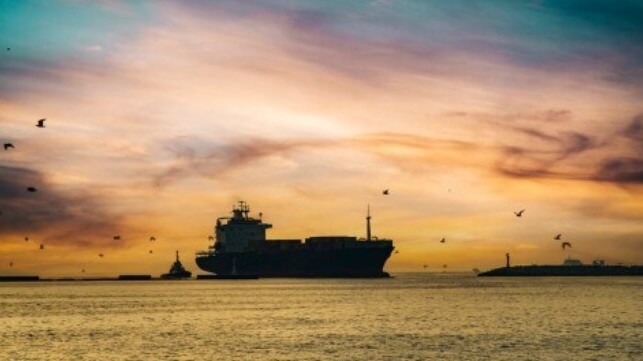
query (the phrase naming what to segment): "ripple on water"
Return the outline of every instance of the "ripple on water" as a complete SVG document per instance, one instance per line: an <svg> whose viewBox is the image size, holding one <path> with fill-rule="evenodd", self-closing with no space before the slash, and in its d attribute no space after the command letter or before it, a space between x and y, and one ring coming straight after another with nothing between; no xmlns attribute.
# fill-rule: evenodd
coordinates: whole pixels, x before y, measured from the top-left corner
<svg viewBox="0 0 643 361"><path fill-rule="evenodd" d="M636 279L479 279L469 276L407 274L386 280L284 280L274 279L234 282L105 282L14 284L0 284L0 360L284 360L512 360L521 359L544 360L637 360L641 353L643 281Z"/></svg>

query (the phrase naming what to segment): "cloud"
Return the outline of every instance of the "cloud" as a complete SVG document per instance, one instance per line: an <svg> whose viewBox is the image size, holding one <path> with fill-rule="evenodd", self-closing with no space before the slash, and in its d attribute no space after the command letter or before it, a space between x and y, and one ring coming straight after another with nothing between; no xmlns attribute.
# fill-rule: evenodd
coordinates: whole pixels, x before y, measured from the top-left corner
<svg viewBox="0 0 643 361"><path fill-rule="evenodd" d="M600 181L607 181L621 183L643 183L643 158L609 158L602 161L598 170L595 174L593 178Z"/></svg>
<svg viewBox="0 0 643 361"><path fill-rule="evenodd" d="M295 139L273 140L258 138L252 138L229 144L216 145L208 142L204 139L199 137L180 137L168 141L165 148L173 157L172 164L159 174L154 176L153 183L157 186L164 186L181 179L196 175L212 178L222 178L228 173L239 169L251 166L262 159L277 154L285 154L296 149L326 147L335 143L335 141L319 139Z"/></svg>
<svg viewBox="0 0 643 361"><path fill-rule="evenodd" d="M622 132L623 135L628 138L637 142L640 147L643 147L643 113L637 115L633 118L631 122Z"/></svg>
<svg viewBox="0 0 643 361"><path fill-rule="evenodd" d="M120 227L120 218L107 212L103 208L103 200L87 191L65 191L58 188L48 182L44 174L32 169L0 165L0 205L2 213L0 217L0 236L6 237L10 235L23 234L33 239L38 239L57 244L72 244L80 247L101 244L100 237L106 237ZM25 190L29 185L37 188L38 192L30 193Z"/></svg>

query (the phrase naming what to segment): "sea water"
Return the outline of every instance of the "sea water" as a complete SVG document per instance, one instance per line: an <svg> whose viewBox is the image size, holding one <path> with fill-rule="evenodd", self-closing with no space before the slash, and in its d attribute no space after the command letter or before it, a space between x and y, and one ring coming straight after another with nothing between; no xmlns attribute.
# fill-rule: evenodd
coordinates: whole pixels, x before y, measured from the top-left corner
<svg viewBox="0 0 643 361"><path fill-rule="evenodd" d="M425 274L397 274L391 279L289 279L174 281L0 283L0 360L643 360L643 278L477 278L471 275Z"/></svg>

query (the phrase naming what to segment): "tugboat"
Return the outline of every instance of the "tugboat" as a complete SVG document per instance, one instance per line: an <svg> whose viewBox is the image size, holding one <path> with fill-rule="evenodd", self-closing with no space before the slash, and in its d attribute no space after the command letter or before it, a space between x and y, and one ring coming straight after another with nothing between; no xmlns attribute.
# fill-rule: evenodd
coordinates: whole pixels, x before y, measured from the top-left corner
<svg viewBox="0 0 643 361"><path fill-rule="evenodd" d="M196 256L197 266L202 270L216 274L218 278L239 278L243 276L266 277L317 277L366 278L389 277L382 269L394 249L393 241L389 239L379 239L371 235L370 217L370 209L367 209L366 224L366 238L339 235L307 237L303 243L301 239L266 239L266 230L272 228L271 224L262 222L261 214L256 218L249 216L250 209L246 203L242 201L232 210L232 217L218 217L214 230L216 235L214 244L206 251L198 252Z"/></svg>
<svg viewBox="0 0 643 361"><path fill-rule="evenodd" d="M161 275L161 279L184 279L191 278L192 273L186 270L181 263L179 259L179 253L177 249L176 254L176 260L171 267L168 273Z"/></svg>

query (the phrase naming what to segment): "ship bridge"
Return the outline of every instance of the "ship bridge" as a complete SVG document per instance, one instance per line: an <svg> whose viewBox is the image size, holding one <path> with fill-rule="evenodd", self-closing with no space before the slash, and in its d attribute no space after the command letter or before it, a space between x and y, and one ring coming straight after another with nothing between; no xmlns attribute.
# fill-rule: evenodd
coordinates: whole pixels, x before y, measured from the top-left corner
<svg viewBox="0 0 643 361"><path fill-rule="evenodd" d="M250 209L247 203L243 201L239 201L237 205L233 206L232 217L222 217L218 218L215 228L216 241L214 246L215 250L219 250L227 252L244 252L254 249L258 246L266 241L266 230L273 227L271 224L263 223L261 219L261 213L259 218L254 218L249 215Z"/></svg>

